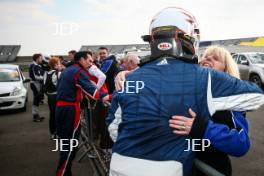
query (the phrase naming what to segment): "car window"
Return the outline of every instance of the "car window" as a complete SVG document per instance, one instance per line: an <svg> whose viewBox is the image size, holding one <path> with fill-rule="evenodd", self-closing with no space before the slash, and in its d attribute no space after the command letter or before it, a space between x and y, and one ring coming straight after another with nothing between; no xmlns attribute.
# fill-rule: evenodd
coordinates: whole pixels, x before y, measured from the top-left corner
<svg viewBox="0 0 264 176"><path fill-rule="evenodd" d="M240 55L238 58L237 64L241 64L242 61L247 61L247 59L244 55Z"/></svg>
<svg viewBox="0 0 264 176"><path fill-rule="evenodd" d="M241 64L240 57L239 55L237 59L237 64Z"/></svg>
<svg viewBox="0 0 264 176"><path fill-rule="evenodd" d="M232 55L233 58L236 63L237 61L237 59L238 55L234 54L236 55Z"/></svg>
<svg viewBox="0 0 264 176"><path fill-rule="evenodd" d="M0 68L0 82L7 82L20 81L20 76L19 71L15 68Z"/></svg>
<svg viewBox="0 0 264 176"><path fill-rule="evenodd" d="M264 54L262 53L254 53L256 54L251 54L249 55L250 61L254 64L264 64Z"/></svg>

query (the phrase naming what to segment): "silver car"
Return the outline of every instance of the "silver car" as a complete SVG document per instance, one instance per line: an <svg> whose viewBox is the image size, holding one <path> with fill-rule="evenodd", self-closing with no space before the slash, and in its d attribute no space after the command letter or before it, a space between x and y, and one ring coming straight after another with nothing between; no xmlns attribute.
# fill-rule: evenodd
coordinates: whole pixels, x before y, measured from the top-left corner
<svg viewBox="0 0 264 176"><path fill-rule="evenodd" d="M232 56L238 65L241 78L242 79L251 81L255 83L259 86L263 88L264 82L264 53L248 52L246 53L241 53L233 54Z"/></svg>

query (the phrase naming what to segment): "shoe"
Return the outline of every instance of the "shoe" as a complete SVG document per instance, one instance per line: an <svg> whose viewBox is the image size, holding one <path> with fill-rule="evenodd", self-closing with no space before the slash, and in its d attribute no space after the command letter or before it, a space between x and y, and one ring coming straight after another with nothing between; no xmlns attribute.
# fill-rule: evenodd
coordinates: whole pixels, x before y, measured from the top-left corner
<svg viewBox="0 0 264 176"><path fill-rule="evenodd" d="M42 119L38 118L33 118L33 122L42 122Z"/></svg>
<svg viewBox="0 0 264 176"><path fill-rule="evenodd" d="M44 117L39 117L39 119L44 120L46 118Z"/></svg>
<svg viewBox="0 0 264 176"><path fill-rule="evenodd" d="M41 122L44 118L45 117L41 117L37 114L33 115L33 122Z"/></svg>

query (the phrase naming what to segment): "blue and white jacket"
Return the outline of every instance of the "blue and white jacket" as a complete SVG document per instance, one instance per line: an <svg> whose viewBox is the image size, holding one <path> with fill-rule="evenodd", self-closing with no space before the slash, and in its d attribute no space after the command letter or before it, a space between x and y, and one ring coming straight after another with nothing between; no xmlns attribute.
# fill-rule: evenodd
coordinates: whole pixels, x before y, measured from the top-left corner
<svg viewBox="0 0 264 176"><path fill-rule="evenodd" d="M136 86L128 85L123 88L127 90L114 93L108 117L106 121L110 128L117 126L117 135L116 141L113 147L113 152L126 156L145 159L158 161L171 160L180 161L183 165L184 176L190 176L194 156L194 152L190 151L185 151L188 147L188 140L189 136L175 135L169 126L168 122L172 115L178 115L189 116L188 109L191 108L197 115L200 118L207 122L214 113L219 110L223 110L244 111L256 109L264 103L264 96L262 90L254 84L249 82L243 81L221 72L218 72L212 69L203 68L198 65L184 62L183 61L169 58L161 58L145 65L131 73L126 78L126 82L141 81L144 83L144 88L138 91L136 90ZM117 116L118 112L122 114ZM214 134L206 134L209 136Z"/></svg>
<svg viewBox="0 0 264 176"><path fill-rule="evenodd" d="M116 59L114 55L112 55L106 58L106 59L102 61L100 69L106 76L106 80L105 81L109 94L112 94L114 92L115 88L114 79L116 75L119 71L117 64L117 63Z"/></svg>
<svg viewBox="0 0 264 176"><path fill-rule="evenodd" d="M30 64L29 69L29 76L33 82L38 82L42 83L43 81L44 71L41 66L41 65L38 64L34 61Z"/></svg>

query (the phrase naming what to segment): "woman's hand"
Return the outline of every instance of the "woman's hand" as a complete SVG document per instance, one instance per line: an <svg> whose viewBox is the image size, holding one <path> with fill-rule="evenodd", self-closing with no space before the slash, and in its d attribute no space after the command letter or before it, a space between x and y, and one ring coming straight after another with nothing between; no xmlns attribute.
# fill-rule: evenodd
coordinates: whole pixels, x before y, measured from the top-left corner
<svg viewBox="0 0 264 176"><path fill-rule="evenodd" d="M191 118L186 117L182 116L178 116L176 115L171 117L173 118L169 120L169 126L173 128L174 128L173 134L174 133L180 135L188 135L190 133L193 123L194 120L196 116L196 113L191 110L193 109L189 108L189 113L191 116Z"/></svg>
<svg viewBox="0 0 264 176"><path fill-rule="evenodd" d="M130 71L122 71L118 73L115 79L115 85L116 91L118 91L122 89L124 87L125 77L129 72L130 74Z"/></svg>

